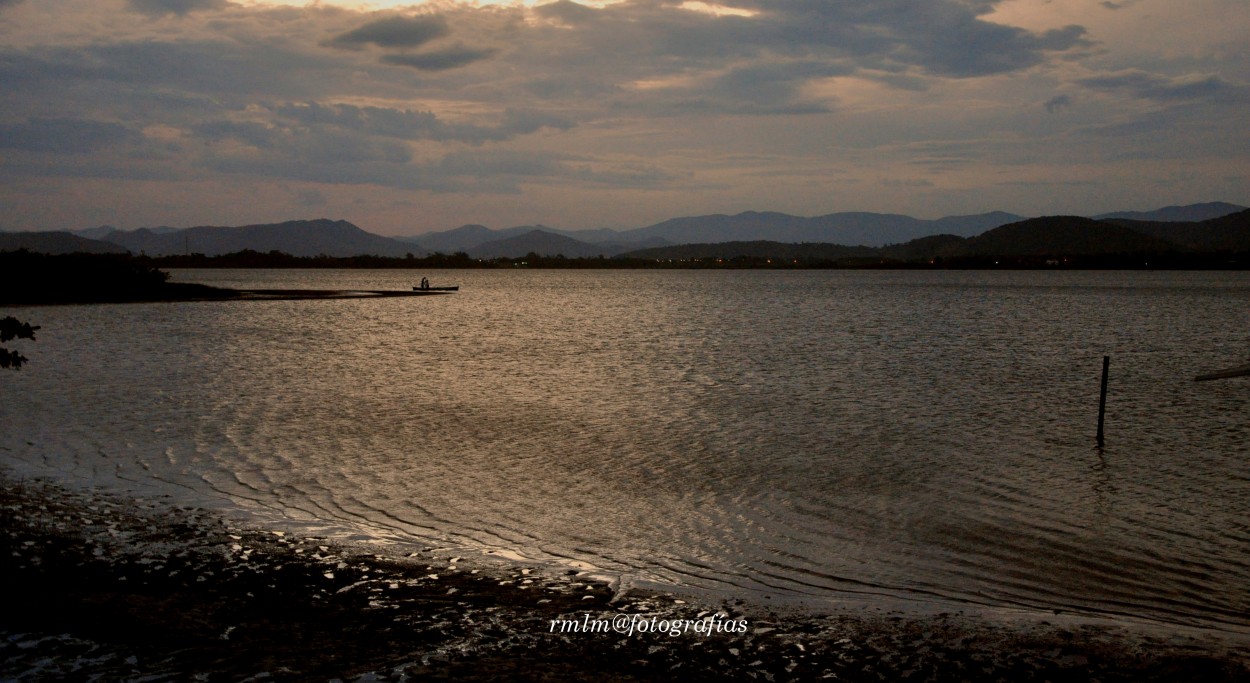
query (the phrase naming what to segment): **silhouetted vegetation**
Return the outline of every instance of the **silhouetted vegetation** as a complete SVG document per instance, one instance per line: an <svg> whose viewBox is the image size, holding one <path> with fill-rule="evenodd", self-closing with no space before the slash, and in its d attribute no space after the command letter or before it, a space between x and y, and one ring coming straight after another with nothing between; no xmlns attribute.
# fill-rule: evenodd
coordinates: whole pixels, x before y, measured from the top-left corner
<svg viewBox="0 0 1250 683"><path fill-rule="evenodd" d="M531 254L513 258L474 259L461 252L453 255L435 254L427 257L395 258L372 256L344 257L298 257L280 252L265 253L246 251L218 256L193 255L160 257L148 261L165 268L259 268L396 269L504 269L527 268L554 269L1199 269L1250 269L1250 252L1191 252L1165 246L1153 251L1125 251L1090 254L1060 251L1002 255L971 253L962 248L965 239L951 236L935 236L912 243L876 248L816 244L802 245L762 242L751 243L758 252L750 254L735 253L734 243L683 246L706 247L702 255L671 256L656 249L662 256L573 257ZM699 254L699 250L687 250L688 254ZM772 252L764 245L777 245Z"/></svg>
<svg viewBox="0 0 1250 683"><path fill-rule="evenodd" d="M417 257L410 253L403 257L391 257L371 255L340 257L324 255L301 257L275 250L262 252L249 249L210 257L204 254L172 255L148 259L153 265L164 268L329 268L341 269L460 268L493 267L493 264L474 259L462 252L451 254L436 253L425 257Z"/></svg>
<svg viewBox="0 0 1250 683"><path fill-rule="evenodd" d="M786 243L771 241L748 241L678 245L645 249L611 257L570 257L532 252L520 257L475 258L465 253L393 256L296 256L277 250L262 252L249 249L221 255L189 254L158 257L78 254L56 257L24 256L18 260L34 270L21 276L6 268L0 302L17 303L154 300L221 296L221 291L196 295L191 285L174 285L158 268L267 268L405 269L546 268L591 269L615 268L703 269L896 268L927 269L1244 269L1250 267L1250 210L1202 222L1161 224L1121 219L1097 220L1071 216L1049 216L1010 223L969 238L948 234L930 236L882 247L851 246L823 243ZM63 261L37 262L38 258L59 258Z"/></svg>
<svg viewBox="0 0 1250 683"><path fill-rule="evenodd" d="M1164 225L1120 220L1098 220L1068 216L1039 217L1002 226L970 238L940 234L880 248L770 242L733 242L653 248L627 253L624 258L647 258L659 266L698 267L923 268L989 269L994 268L1149 269L1242 269L1250 267L1250 211L1202 222Z"/></svg>
<svg viewBox="0 0 1250 683"><path fill-rule="evenodd" d="M222 298L234 295L234 291L197 284L168 282L169 274L160 270L148 258L109 254L85 254L49 255L20 250L12 252L0 252L0 304L38 304L166 301L205 298Z"/></svg>
<svg viewBox="0 0 1250 683"><path fill-rule="evenodd" d="M6 343L16 339L24 339L35 340L34 331L40 328L21 321L11 316L0 319L0 343ZM28 359L19 353L0 347L0 369L19 369Z"/></svg>

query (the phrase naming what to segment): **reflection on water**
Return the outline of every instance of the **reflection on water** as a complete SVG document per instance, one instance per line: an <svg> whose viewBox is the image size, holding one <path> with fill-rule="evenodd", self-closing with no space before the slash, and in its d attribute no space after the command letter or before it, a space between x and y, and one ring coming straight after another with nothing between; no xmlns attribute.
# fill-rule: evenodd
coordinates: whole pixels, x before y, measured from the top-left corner
<svg viewBox="0 0 1250 683"><path fill-rule="evenodd" d="M1249 387L1244 380L1196 384L1195 374L1246 360L1250 277L1225 273L564 272L465 271L438 275L463 286L455 296L357 301L220 302L28 309L25 316L43 327L29 366L0 384L3 459L28 471L56 470L73 479L171 493L189 501L218 500L293 522L335 526L384 539L430 538L596 567L640 580L746 593L834 598L847 592L1120 614L1230 628L1250 627ZM178 279L248 287L406 289L422 274L388 271L200 271L176 273ZM1102 355L1113 356L1105 449L1093 448Z"/></svg>

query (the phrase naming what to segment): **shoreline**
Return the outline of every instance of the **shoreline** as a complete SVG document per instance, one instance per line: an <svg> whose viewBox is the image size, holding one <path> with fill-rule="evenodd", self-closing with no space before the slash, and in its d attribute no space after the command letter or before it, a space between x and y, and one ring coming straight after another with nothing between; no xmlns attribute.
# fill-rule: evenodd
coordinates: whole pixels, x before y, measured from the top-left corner
<svg viewBox="0 0 1250 683"><path fill-rule="evenodd" d="M314 290L292 289L235 289L216 287L194 283L171 283L173 289L130 298L75 299L71 298L20 301L0 304L8 307L25 308L45 306L114 304L240 301L325 300L414 297L451 294L451 291L437 290Z"/></svg>
<svg viewBox="0 0 1250 683"><path fill-rule="evenodd" d="M252 677L270 680L606 680L851 680L1250 681L1250 644L1205 633L1150 633L1127 625L1077 623L1064 619L1000 619L956 610L923 614L886 608L847 607L819 613L746 604L742 600L704 601L672 593L629 589L619 591L584 571L508 561L483 562L430 547L398 557L361 545L337 545L326 538L238 525L211 511L60 486L0 473L0 570L9 593L0 621L0 679L61 680L68 678L237 680ZM627 617L634 633L582 632L572 626Z"/></svg>

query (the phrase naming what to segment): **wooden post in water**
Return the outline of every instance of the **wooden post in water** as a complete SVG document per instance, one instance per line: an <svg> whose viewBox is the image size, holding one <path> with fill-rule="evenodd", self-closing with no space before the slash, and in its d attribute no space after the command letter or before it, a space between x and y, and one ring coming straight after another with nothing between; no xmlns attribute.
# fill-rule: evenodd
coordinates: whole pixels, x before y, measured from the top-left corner
<svg viewBox="0 0 1250 683"><path fill-rule="evenodd" d="M1097 445L1100 447L1104 445L1104 428L1105 410L1108 382L1110 356L1104 356L1103 361L1097 430Z"/></svg>

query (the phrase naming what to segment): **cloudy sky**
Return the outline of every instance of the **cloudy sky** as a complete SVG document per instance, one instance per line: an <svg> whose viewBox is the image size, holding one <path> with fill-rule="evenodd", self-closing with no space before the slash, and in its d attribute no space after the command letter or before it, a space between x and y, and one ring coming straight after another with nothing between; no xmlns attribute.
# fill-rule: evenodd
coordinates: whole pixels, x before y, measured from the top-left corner
<svg viewBox="0 0 1250 683"><path fill-rule="evenodd" d="M378 234L407 235L477 223L495 227L540 223L560 228L639 227L677 216L764 209L809 216L851 210L904 213L923 218L1004 210L1026 215L1083 214L1221 200L1250 206L1250 3L1240 0L647 0L513 3L208 0L0 0L0 230L245 224L314 217L343 218Z"/></svg>

